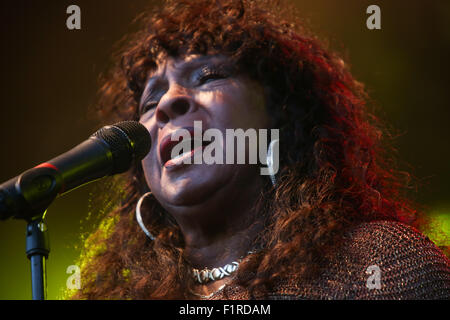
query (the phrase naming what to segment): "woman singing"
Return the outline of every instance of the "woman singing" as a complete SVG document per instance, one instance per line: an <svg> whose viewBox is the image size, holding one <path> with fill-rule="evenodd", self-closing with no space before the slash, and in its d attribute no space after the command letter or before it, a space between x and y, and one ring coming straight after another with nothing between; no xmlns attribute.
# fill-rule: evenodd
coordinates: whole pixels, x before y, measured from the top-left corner
<svg viewBox="0 0 450 320"><path fill-rule="evenodd" d="M148 129L152 140L151 150L141 163L137 164L124 179L116 180L113 190L119 205L102 209L107 211L98 229L86 239L80 261L82 289L68 294L74 299L450 299L450 261L436 246L416 229L421 227L421 216L404 194L409 178L395 170L390 151L384 144L387 133L369 110L363 85L354 79L343 60L325 48L317 38L307 32L289 8L283 9L270 1L194 0L190 1L169 1L161 8L147 12L142 16L143 28L130 38L117 57L117 64L101 86L100 116L104 123L121 120L137 120ZM261 174L262 163L185 163L198 149L174 157L172 152L176 145L170 137L181 130L192 132L195 122L201 123L203 132L213 128L225 136L228 129L257 130L278 130L279 139L268 141L268 155L274 155L278 166L275 170L268 161L270 175ZM251 146L246 145L244 158L249 159Z"/></svg>

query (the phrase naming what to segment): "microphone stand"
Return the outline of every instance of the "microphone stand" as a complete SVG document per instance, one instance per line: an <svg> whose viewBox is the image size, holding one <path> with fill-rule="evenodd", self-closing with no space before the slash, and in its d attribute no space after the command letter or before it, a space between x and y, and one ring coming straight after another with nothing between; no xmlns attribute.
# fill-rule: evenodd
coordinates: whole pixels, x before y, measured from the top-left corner
<svg viewBox="0 0 450 320"><path fill-rule="evenodd" d="M26 241L26 253L31 265L32 295L32 300L45 300L47 297L47 285L46 262L50 251L47 226L44 220L45 212L43 215L28 222L27 226Z"/></svg>
<svg viewBox="0 0 450 320"><path fill-rule="evenodd" d="M139 161L149 152L151 145L151 138L147 129L137 121L123 121L115 125L103 127L82 143L63 154L49 161L32 168L0 185L0 220L11 218L27 220L26 247L26 254L31 263L32 295L32 300L46 300L46 261L50 252L46 226L44 219L47 209L58 196L68 192L74 188L106 176L126 172L131 166L133 162Z"/></svg>
<svg viewBox="0 0 450 320"><path fill-rule="evenodd" d="M14 190L20 190L20 196L16 196L13 203L21 203L21 205L13 206L2 219L13 217L16 219L23 219L27 222L26 237L26 254L31 266L32 300L45 300L47 297L47 283L46 262L50 251L47 227L45 220L47 209L55 199L62 183L60 175L55 174L55 170L47 166L38 166L21 174L13 186ZM7 191L0 190L0 201ZM0 202L8 203L8 199ZM16 208L26 208L26 210L21 210Z"/></svg>

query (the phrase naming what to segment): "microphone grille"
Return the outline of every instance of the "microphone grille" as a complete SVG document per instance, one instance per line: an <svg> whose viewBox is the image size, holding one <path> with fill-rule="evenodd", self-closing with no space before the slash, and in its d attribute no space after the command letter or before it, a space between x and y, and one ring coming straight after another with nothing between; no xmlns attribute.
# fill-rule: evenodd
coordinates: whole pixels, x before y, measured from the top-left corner
<svg viewBox="0 0 450 320"><path fill-rule="evenodd" d="M140 123L136 121L123 121L112 125L115 127L117 127L124 131L132 143L133 150L135 158L138 161L142 160L148 153L151 147L151 138L149 133L145 126Z"/></svg>
<svg viewBox="0 0 450 320"><path fill-rule="evenodd" d="M142 160L147 155L150 150L151 144L151 140L149 132L143 125L136 121L123 121L112 125L103 127L95 133L93 135L94 137L99 138L108 144L112 153L114 164L113 174L125 172L130 168L133 160L138 161Z"/></svg>

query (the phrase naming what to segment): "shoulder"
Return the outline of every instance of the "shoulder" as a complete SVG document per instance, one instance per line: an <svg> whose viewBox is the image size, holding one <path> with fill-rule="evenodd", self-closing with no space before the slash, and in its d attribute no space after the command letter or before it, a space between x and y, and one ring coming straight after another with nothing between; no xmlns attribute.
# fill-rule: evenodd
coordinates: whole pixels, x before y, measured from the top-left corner
<svg viewBox="0 0 450 320"><path fill-rule="evenodd" d="M399 222L389 221L373 221L375 222L362 223L347 233L345 237L346 241L342 249L342 253L355 255L362 258L377 258L388 260L393 264L395 259L398 263L407 262L401 259L408 259L420 260L424 259L431 262L445 262L448 266L448 260L444 255L429 238L411 226Z"/></svg>
<svg viewBox="0 0 450 320"><path fill-rule="evenodd" d="M325 268L321 276L317 279L306 281L299 280L293 277L278 287L278 293L289 297L323 299L450 299L450 261L434 244L430 239L412 227L398 222L386 221L378 221L361 224L346 234L344 243L339 247L334 258Z"/></svg>

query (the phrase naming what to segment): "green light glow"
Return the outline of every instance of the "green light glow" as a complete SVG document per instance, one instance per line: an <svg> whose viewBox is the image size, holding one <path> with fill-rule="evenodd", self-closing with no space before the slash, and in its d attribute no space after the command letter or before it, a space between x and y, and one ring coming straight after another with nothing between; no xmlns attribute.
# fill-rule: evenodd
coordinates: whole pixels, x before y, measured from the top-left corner
<svg viewBox="0 0 450 320"><path fill-rule="evenodd" d="M437 246L441 247L450 246L450 210L435 210L430 213L431 222L429 228L425 233Z"/></svg>

